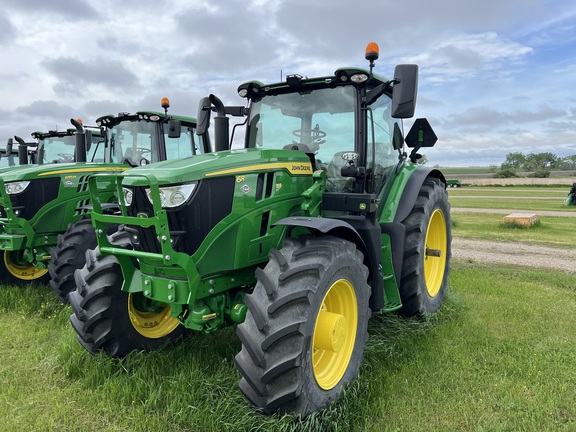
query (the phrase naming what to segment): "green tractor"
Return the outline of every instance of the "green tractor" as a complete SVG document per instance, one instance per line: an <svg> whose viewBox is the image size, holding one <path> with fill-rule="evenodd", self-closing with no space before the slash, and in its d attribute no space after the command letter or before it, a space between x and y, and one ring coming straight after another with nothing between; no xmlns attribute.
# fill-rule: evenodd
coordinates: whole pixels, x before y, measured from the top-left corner
<svg viewBox="0 0 576 432"><path fill-rule="evenodd" d="M565 203L566 206L576 206L576 183L573 183L573 184L567 196Z"/></svg>
<svg viewBox="0 0 576 432"><path fill-rule="evenodd" d="M37 143L28 143L24 142L18 144L18 147L14 147L13 142L13 138L9 138L6 147L0 150L0 173L5 171L8 169L24 165L36 163L37 147Z"/></svg>
<svg viewBox="0 0 576 432"><path fill-rule="evenodd" d="M169 104L166 100L165 113L141 111L135 114L123 113L117 116L108 115L97 120L102 126L93 132L74 120L76 130L68 134L40 133L33 134L39 139L38 154L39 164L13 170L0 176L0 248L3 252L0 262L0 283L22 284L34 281L44 283L49 281L58 297L65 300L69 291L75 288L73 276L76 269L84 265L85 250L96 246L96 238L89 217L90 206L87 181L90 175L100 172L118 173L138 165L165 160L169 158L206 152L206 144L199 145L194 130L196 123L194 118L167 115L166 111ZM105 197L107 211L113 211L117 206L118 198L112 193Z"/></svg>
<svg viewBox="0 0 576 432"><path fill-rule="evenodd" d="M265 413L285 412L305 416L330 404L357 375L368 336L367 326L370 316L393 311L417 318L435 312L442 304L447 286L451 249L451 221L445 178L440 171L416 164L420 147L434 146L436 137L426 119L418 119L404 139L401 119L414 116L418 69L417 65L398 65L392 81L373 73L374 60L378 58L377 46L370 44L366 55L371 68L340 67L333 75L316 78L288 76L285 82L269 84L253 81L240 85L238 94L249 101L247 107L225 107L214 94L200 102L197 133L204 134L214 108L215 152L189 159L158 163L153 169L139 167L115 177L95 176L88 181L93 205L92 219L98 236L98 248L86 253L86 266L74 274L78 289L70 294L71 322L83 347L91 353L103 351L112 356L123 356L134 350L151 350L179 336L187 329L207 333L235 323L242 348L235 360L241 375L240 388L249 401ZM244 149L229 149L228 119L229 115L247 115ZM120 198L120 213L107 215L102 206L110 190L102 186L113 183ZM113 235L105 235L108 224L121 226ZM413 149L409 155L404 150L404 142Z"/></svg>

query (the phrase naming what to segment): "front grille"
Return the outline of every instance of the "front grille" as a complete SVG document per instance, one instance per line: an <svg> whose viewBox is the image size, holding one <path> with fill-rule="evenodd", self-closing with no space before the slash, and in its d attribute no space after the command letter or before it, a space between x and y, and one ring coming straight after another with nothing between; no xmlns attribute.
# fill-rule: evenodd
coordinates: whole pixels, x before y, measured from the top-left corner
<svg viewBox="0 0 576 432"><path fill-rule="evenodd" d="M60 182L60 178L49 178L32 180L24 192L10 196L12 207L14 211L18 210L18 216L27 220L32 219L39 210L45 205L58 197ZM0 205L0 217L6 217L6 213L3 207ZM6 193L4 190L0 193Z"/></svg>
<svg viewBox="0 0 576 432"><path fill-rule="evenodd" d="M234 177L224 177L212 179L202 180L198 184L191 199L184 206L174 209L166 209L167 213L170 233L174 250L191 255L195 252L212 228L231 212L234 193ZM139 227L134 227L137 231L139 241L133 245L136 250L157 253L161 252L160 247L154 227L147 228ZM139 214L145 214L149 217L153 216L153 208L146 195L143 187L138 187L134 192L133 205L128 208L128 215L135 217Z"/></svg>

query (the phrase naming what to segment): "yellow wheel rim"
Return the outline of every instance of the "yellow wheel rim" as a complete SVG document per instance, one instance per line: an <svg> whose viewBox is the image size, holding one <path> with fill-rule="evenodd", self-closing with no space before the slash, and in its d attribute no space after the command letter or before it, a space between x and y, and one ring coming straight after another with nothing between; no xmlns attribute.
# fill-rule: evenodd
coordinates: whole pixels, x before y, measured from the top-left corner
<svg viewBox="0 0 576 432"><path fill-rule="evenodd" d="M36 267L33 265L20 265L14 262L11 257L11 251L5 251L4 256L4 263L6 268L10 274L19 279L23 280L32 281L40 278L49 272L47 269L43 269Z"/></svg>
<svg viewBox="0 0 576 432"><path fill-rule="evenodd" d="M425 244L424 270L425 282L427 291L431 298L436 296L441 288L444 277L447 257L447 232L445 219L442 210L436 209L431 216L428 225Z"/></svg>
<svg viewBox="0 0 576 432"><path fill-rule="evenodd" d="M130 293L128 300L128 310L131 322L136 331L145 337L151 339L157 339L168 335L178 327L179 321L171 316L170 311L170 307L166 304L159 312L141 311L136 308L133 302L133 298L134 294Z"/></svg>
<svg viewBox="0 0 576 432"><path fill-rule="evenodd" d="M313 350L312 354L313 370L316 381L322 389L327 390L334 388L345 374L352 356L357 332L358 311L356 295L353 287L349 281L340 278L330 287L324 298L316 320L313 337Z"/></svg>

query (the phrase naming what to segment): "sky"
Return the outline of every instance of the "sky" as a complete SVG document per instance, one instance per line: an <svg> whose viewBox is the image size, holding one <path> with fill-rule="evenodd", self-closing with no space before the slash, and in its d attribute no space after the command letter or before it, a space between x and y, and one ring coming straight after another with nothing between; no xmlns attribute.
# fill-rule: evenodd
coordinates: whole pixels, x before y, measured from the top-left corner
<svg viewBox="0 0 576 432"><path fill-rule="evenodd" d="M2 0L0 11L0 147L14 134L30 140L32 131L71 128L70 118L81 118L87 126L103 115L144 110L159 110L162 96L171 99L170 113L196 117L199 99L213 92L227 104L241 105L245 102L237 94L237 86L246 81L278 82L280 77L295 73L309 77L330 75L340 66L366 67L365 48L368 42L377 42L381 52L374 71L391 78L396 64L415 63L420 67L418 99L415 117L427 117L439 138L434 148L424 150L430 166L500 166L509 152L534 153L550 152L562 157L576 154L576 3L565 0L403 0L379 0L360 2L337 0L172 0L168 3L149 0L113 0ZM406 131L413 120L407 120Z"/></svg>

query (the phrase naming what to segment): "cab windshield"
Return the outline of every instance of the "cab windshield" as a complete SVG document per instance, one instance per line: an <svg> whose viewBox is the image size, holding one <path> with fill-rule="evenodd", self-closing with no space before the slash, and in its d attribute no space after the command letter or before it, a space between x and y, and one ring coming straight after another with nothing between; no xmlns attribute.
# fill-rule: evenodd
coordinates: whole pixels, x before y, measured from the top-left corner
<svg viewBox="0 0 576 432"><path fill-rule="evenodd" d="M378 193L383 190L383 185L393 177L393 167L398 163L399 151L393 149L392 140L395 122L401 127L401 123L391 117L391 98L385 94L368 108L356 113L358 89L354 86L341 86L333 88L327 88L310 91L267 96L253 102L250 113L249 129L246 144L247 148L298 149L314 155L315 169L322 169L326 171L327 179L326 191L349 192L354 189L354 179L342 176L341 169L349 163L365 163L367 179L365 190L371 193ZM355 144L356 127L363 122L366 126L365 139ZM349 161L356 158L356 162Z"/></svg>
<svg viewBox="0 0 576 432"><path fill-rule="evenodd" d="M74 161L75 141L75 135L67 135L62 137L46 137L39 142L39 151L43 156L41 163L51 164L52 163L61 163L72 162Z"/></svg>
<svg viewBox="0 0 576 432"><path fill-rule="evenodd" d="M253 103L251 110L250 125L247 146L278 149L290 148L290 145L299 144L306 146L315 156L317 164L328 164L338 152L354 151L355 90L351 85L305 92L284 94L273 96L266 96L262 99Z"/></svg>
<svg viewBox="0 0 576 432"><path fill-rule="evenodd" d="M193 127L182 124L180 138L168 138L168 124L139 120L127 120L119 123L109 130L109 135L113 162L129 163L133 167L163 160L160 150L161 146L165 146L166 159L171 159L195 155L203 153L203 149L197 142Z"/></svg>

